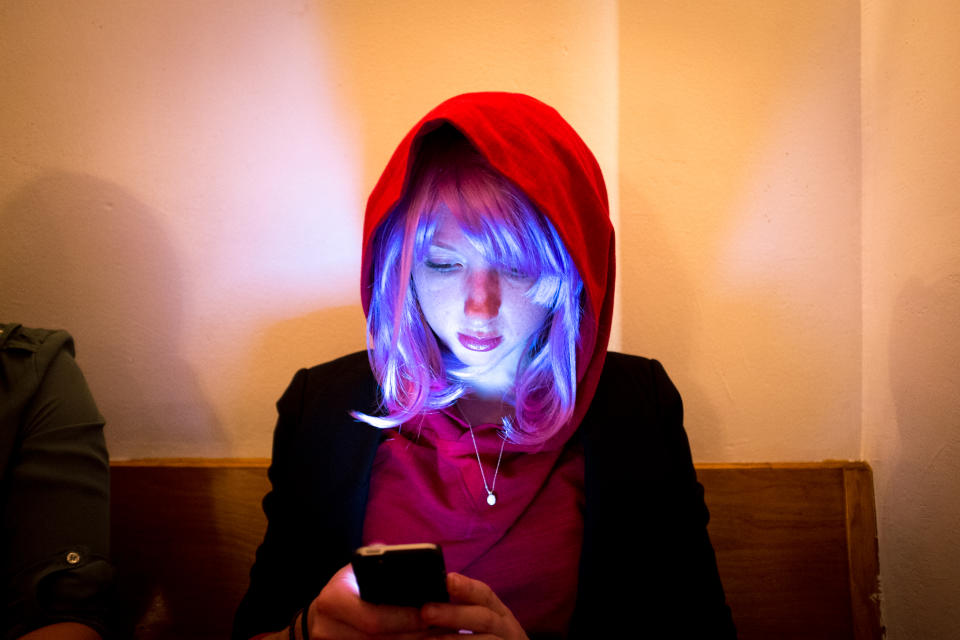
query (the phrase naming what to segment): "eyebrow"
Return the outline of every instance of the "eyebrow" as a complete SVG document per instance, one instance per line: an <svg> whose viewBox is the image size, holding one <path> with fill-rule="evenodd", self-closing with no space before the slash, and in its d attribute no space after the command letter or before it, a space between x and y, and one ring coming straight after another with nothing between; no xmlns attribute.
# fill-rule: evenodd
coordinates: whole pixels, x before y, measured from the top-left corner
<svg viewBox="0 0 960 640"><path fill-rule="evenodd" d="M453 252L458 251L453 247L447 244L442 242L435 239L432 239L428 248L436 247L447 250Z"/></svg>

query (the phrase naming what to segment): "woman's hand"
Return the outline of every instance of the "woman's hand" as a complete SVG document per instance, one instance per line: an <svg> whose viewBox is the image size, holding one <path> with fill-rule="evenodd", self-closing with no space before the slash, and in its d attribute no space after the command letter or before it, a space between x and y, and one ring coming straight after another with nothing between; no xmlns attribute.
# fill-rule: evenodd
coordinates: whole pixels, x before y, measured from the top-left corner
<svg viewBox="0 0 960 640"><path fill-rule="evenodd" d="M358 586L351 565L347 565L337 572L313 601L307 611L309 627L309 640L351 640L373 637L392 640L413 640L428 637L427 627L418 608L371 604L360 599Z"/></svg>
<svg viewBox="0 0 960 640"><path fill-rule="evenodd" d="M424 605L421 609L422 619L431 626L472 632L479 640L527 640L527 636L512 613L500 600L489 586L484 583L456 573L448 573L447 584L452 603L432 603ZM461 637L457 631L440 637L453 639Z"/></svg>

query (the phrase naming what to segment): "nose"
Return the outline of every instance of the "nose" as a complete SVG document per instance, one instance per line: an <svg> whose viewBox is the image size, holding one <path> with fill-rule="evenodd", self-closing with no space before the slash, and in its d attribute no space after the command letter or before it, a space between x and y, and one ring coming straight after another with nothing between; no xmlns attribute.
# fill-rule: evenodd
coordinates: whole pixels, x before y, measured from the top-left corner
<svg viewBox="0 0 960 640"><path fill-rule="evenodd" d="M501 302L501 297L499 273L496 269L477 269L468 274L466 283L467 289L464 307L464 314L471 319L484 320L496 317L498 315Z"/></svg>

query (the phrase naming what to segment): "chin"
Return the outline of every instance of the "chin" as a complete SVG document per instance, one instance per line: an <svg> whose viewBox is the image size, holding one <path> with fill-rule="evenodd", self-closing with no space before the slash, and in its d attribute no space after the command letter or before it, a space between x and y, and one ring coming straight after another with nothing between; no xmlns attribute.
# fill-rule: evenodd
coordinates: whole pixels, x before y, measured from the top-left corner
<svg viewBox="0 0 960 640"><path fill-rule="evenodd" d="M457 359L466 367L482 369L494 366L499 358L492 355L492 352L478 353L467 350L462 350L458 353L454 353Z"/></svg>
<svg viewBox="0 0 960 640"><path fill-rule="evenodd" d="M510 351L499 348L490 352L478 353L463 349L456 351L453 355L463 365L462 376L465 381L472 380L478 382L484 381L491 382L505 377L504 370L511 367L515 370L517 363L510 358Z"/></svg>

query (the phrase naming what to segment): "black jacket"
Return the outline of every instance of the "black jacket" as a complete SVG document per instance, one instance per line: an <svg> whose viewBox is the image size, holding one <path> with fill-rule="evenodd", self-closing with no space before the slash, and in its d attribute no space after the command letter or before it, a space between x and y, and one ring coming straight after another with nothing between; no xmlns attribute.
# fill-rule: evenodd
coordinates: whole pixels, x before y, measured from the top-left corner
<svg viewBox="0 0 960 640"><path fill-rule="evenodd" d="M576 436L583 439L585 462L585 518L577 603L570 630L571 637L673 637L728 638L736 636L706 528L708 517L701 486L697 481L682 420L682 400L660 364L653 360L611 352L607 356L599 386ZM235 617L233 639L245 640L261 632L283 629L298 609L309 604L335 572L350 561L353 550L360 545L372 464L383 432L351 418L348 411L374 412L378 388L363 351L298 373L278 403L279 414L269 475L273 488L262 502L269 526L251 572L251 583Z"/></svg>

